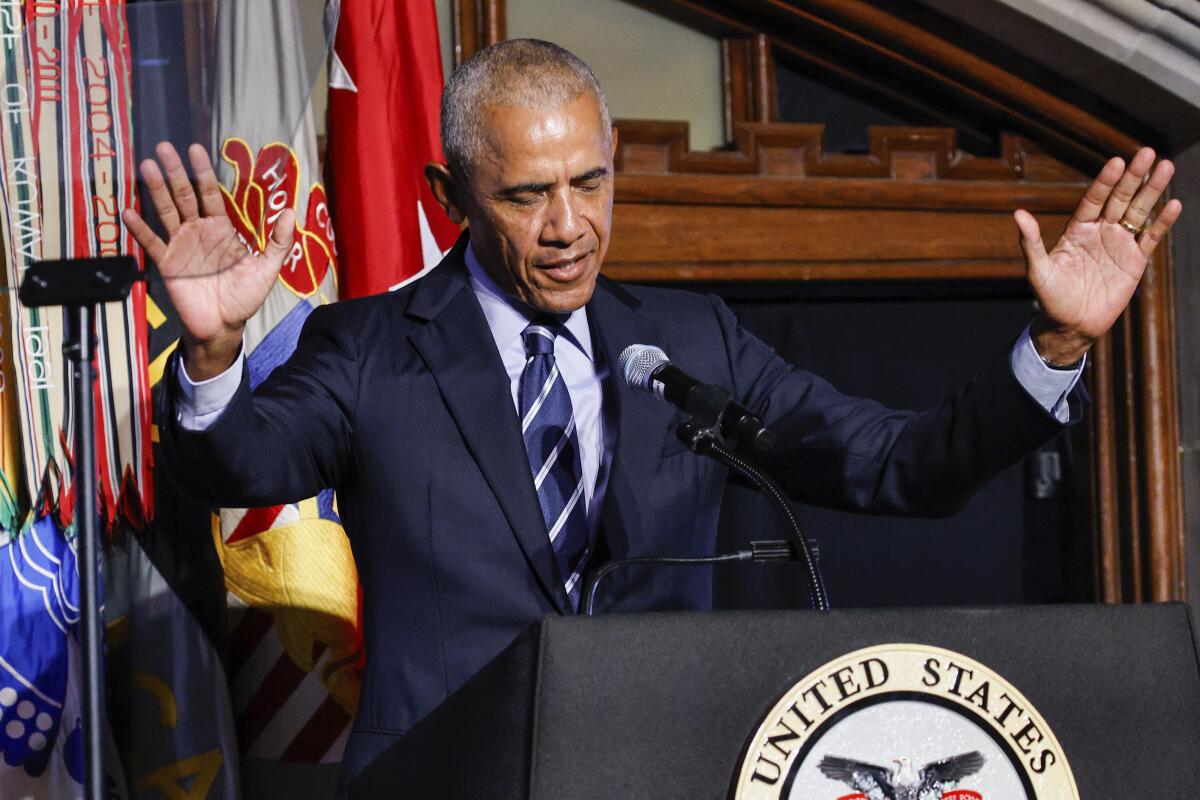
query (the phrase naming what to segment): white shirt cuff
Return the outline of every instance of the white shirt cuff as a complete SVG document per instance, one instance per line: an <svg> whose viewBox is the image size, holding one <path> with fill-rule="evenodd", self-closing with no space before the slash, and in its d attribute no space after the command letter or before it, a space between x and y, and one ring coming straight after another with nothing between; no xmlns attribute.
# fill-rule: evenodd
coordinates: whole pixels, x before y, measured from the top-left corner
<svg viewBox="0 0 1200 800"><path fill-rule="evenodd" d="M1047 366L1038 353L1032 341L1029 326L1027 326L1016 343L1011 356L1011 366L1018 381L1029 395L1033 399L1061 423L1067 423L1071 417L1067 397L1081 377L1086 360L1086 355L1075 370L1055 369Z"/></svg>
<svg viewBox="0 0 1200 800"><path fill-rule="evenodd" d="M233 364L217 376L198 382L193 381L187 373L183 359L179 360L178 381L179 391L175 410L177 422L186 431L204 431L212 425L232 400L241 383L245 348L244 343Z"/></svg>

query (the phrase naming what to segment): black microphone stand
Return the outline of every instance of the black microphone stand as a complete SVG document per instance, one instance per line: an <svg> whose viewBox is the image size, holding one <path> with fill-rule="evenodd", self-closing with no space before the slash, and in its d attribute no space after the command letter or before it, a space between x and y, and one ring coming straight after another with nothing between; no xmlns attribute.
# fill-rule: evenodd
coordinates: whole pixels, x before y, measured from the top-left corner
<svg viewBox="0 0 1200 800"><path fill-rule="evenodd" d="M812 606L817 611L828 611L830 607L823 579L816 558L803 534L791 506L782 490L775 481L755 465L734 453L732 443L728 445L721 433L722 419L707 420L708 425L694 417L680 424L675 432L693 452L714 458L747 480L763 493L787 525L786 529L805 572Z"/></svg>
<svg viewBox="0 0 1200 800"><path fill-rule="evenodd" d="M84 667L82 676L85 792L86 800L101 800L104 795L102 705L103 686L101 624L98 596L98 548L95 446L95 408L93 399L96 307L101 303L124 300L141 274L135 259L128 256L38 262L27 268L17 296L26 307L63 306L68 320L62 349L71 365L74 406L73 412L74 512L78 538L81 599L82 648Z"/></svg>

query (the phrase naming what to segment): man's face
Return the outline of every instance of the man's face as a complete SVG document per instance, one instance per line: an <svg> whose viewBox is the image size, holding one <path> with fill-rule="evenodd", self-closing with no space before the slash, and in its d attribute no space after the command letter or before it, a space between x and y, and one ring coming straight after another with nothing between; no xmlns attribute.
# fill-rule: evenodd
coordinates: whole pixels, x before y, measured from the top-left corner
<svg viewBox="0 0 1200 800"><path fill-rule="evenodd" d="M479 261L502 289L533 309L555 313L568 313L585 305L591 297L609 241L613 195L613 155L616 140L604 128L598 102L589 91L563 107L550 111L510 107L493 107L486 110L486 146L471 168L471 175L459 198L469 222L471 241Z"/></svg>

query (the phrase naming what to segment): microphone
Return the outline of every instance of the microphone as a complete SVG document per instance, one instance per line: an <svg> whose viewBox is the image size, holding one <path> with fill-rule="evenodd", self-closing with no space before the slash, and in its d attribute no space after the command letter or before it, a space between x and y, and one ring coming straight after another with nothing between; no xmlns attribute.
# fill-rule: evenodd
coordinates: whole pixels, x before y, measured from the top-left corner
<svg viewBox="0 0 1200 800"><path fill-rule="evenodd" d="M679 408L690 415L704 428L720 427L720 433L727 440L758 451L770 450L776 438L758 416L733 400L728 392L720 387L698 381L670 362L664 351L656 346L641 344L632 344L619 355L618 363L625 380L631 388L649 392Z"/></svg>

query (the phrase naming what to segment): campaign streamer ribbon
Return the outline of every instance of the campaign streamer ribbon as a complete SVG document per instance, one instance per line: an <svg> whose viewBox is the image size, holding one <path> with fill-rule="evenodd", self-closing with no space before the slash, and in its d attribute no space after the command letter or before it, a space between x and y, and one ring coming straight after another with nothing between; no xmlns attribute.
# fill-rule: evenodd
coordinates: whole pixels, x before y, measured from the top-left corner
<svg viewBox="0 0 1200 800"><path fill-rule="evenodd" d="M27 268L38 259L79 258L140 253L118 219L122 209L136 206L130 87L131 62L124 0L0 0L0 159L3 165L0 207L7 285L4 314L7 327L3 366L11 365L11 380L3 385L4 401L16 410L0 424L0 475L25 507L54 504L68 523L71 466L70 435L74 404L66 362L61 353L66 320L62 308L21 308L13 295ZM145 285L137 282L126 302L102 305L97 314L98 351L95 365L100 377L91 400L96 406L99 507L110 525L118 515L138 523L152 513L149 392ZM12 531L17 520L1 520ZM13 451L19 443L19 470Z"/></svg>

